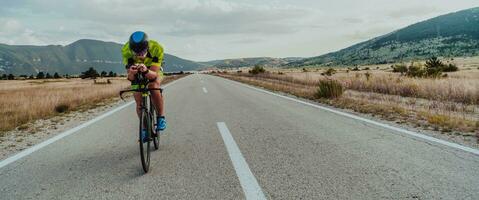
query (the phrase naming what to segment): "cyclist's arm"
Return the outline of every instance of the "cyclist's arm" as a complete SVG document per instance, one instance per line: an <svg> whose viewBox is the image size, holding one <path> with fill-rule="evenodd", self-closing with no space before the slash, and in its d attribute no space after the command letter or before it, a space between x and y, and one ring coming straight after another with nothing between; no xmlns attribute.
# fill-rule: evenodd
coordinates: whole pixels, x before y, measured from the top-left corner
<svg viewBox="0 0 479 200"><path fill-rule="evenodd" d="M149 80L153 80L157 78L158 76L158 72L160 69L160 67L156 65L152 65L149 69L145 75Z"/></svg>
<svg viewBox="0 0 479 200"><path fill-rule="evenodd" d="M135 65L131 66L127 69L127 79L131 81L135 80L136 77L134 76L138 73L137 66Z"/></svg>

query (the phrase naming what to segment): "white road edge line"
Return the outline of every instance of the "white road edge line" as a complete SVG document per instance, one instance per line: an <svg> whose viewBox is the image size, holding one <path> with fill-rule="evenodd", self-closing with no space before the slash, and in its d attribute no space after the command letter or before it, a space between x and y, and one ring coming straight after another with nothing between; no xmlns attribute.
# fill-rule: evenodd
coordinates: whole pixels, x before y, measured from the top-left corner
<svg viewBox="0 0 479 200"><path fill-rule="evenodd" d="M425 140L433 142L457 149L462 150L479 156L479 149L476 149L458 144L456 143L450 142L425 135L412 131L401 128L396 127L379 122L368 119L362 117L326 107L311 103L307 102L294 98L285 96L272 92L242 83L228 79L223 78L221 79L227 80L251 89L282 98L313 107L340 115L357 120L368 123L384 128L388 129L405 134Z"/></svg>
<svg viewBox="0 0 479 200"><path fill-rule="evenodd" d="M74 133L75 133L80 130L93 124L98 121L103 119L114 113L119 111L133 104L134 102L135 101L131 101L127 103L114 109L94 118L84 123L73 128L63 132L47 140L35 145L16 154L1 161L0 162L0 169L26 156L31 154L36 151L61 139ZM178 81L176 80L172 82L163 86L163 88L165 88L172 85L174 83Z"/></svg>
<svg viewBox="0 0 479 200"><path fill-rule="evenodd" d="M261 200L266 199L263 192L256 179L252 173L248 165L236 143L233 138L225 123L223 122L217 122L217 126L220 132L222 137L228 153L232 162L238 178L242 187L244 193L247 200Z"/></svg>
<svg viewBox="0 0 479 200"><path fill-rule="evenodd" d="M208 93L207 89L204 87L202 88L204 93Z"/></svg>

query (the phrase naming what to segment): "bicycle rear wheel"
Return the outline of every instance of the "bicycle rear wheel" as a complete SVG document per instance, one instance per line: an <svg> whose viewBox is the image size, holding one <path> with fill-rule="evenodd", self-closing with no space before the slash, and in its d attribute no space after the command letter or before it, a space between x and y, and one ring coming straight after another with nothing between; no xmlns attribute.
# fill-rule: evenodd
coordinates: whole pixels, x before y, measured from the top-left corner
<svg viewBox="0 0 479 200"><path fill-rule="evenodd" d="M151 132L151 121L146 110L144 109L143 108L140 118L139 135L140 141L139 139L140 153L142 167L145 173L149 172L150 160L150 152ZM142 134L142 130L146 130L146 142L143 141Z"/></svg>
<svg viewBox="0 0 479 200"><path fill-rule="evenodd" d="M153 103L150 98L150 106L149 104L150 110L150 114L152 127L151 125L152 133L152 137L155 150L158 150L159 148L160 140L159 136L159 132L156 131L156 127L158 122L156 119L157 119L157 113L155 107L154 108Z"/></svg>

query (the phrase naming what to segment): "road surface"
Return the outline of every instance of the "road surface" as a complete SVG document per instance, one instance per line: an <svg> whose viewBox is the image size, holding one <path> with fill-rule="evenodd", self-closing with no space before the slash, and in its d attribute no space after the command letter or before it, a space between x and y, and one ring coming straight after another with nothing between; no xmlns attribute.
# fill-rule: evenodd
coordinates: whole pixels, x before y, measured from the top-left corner
<svg viewBox="0 0 479 200"><path fill-rule="evenodd" d="M28 155L0 168L0 199L253 199L479 199L479 155L425 140L326 111L249 88L241 84L220 78L206 75L192 75L175 82L165 90L168 127L166 136L162 136L160 150L152 152L151 171L145 175L141 169L136 130L138 121L132 104Z"/></svg>

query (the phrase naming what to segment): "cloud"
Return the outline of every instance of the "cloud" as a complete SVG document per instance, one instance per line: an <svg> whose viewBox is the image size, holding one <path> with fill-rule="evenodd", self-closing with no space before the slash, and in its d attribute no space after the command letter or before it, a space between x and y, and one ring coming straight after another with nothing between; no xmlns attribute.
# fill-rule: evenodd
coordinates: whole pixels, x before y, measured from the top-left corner
<svg viewBox="0 0 479 200"><path fill-rule="evenodd" d="M0 43L13 44L42 44L42 42L40 38L36 35L34 31L28 28L24 27L22 23L17 20L13 19L10 19L0 18L0 27L3 27L1 32L0 33Z"/></svg>
<svg viewBox="0 0 479 200"><path fill-rule="evenodd" d="M390 17L395 18L414 17L421 17L428 16L432 14L436 14L439 10L438 8L432 5L413 5L415 6L401 7L393 10L386 14Z"/></svg>
<svg viewBox="0 0 479 200"><path fill-rule="evenodd" d="M184 57L201 60L216 59L227 57L258 56L287 57L292 55L303 56L311 56L342 48L357 42L372 38L437 15L470 7L478 4L468 0L423 0L419 1L403 0L392 1L386 0L372 0L366 3L355 0L320 1L302 0L274 0L268 1L246 0L146 0L142 1L122 0L90 0L86 1L68 0L17 0L2 2L0 9L0 42L12 44L67 44L79 39L88 38L124 43L133 31L142 30L148 33L151 38L159 40L169 52Z"/></svg>

